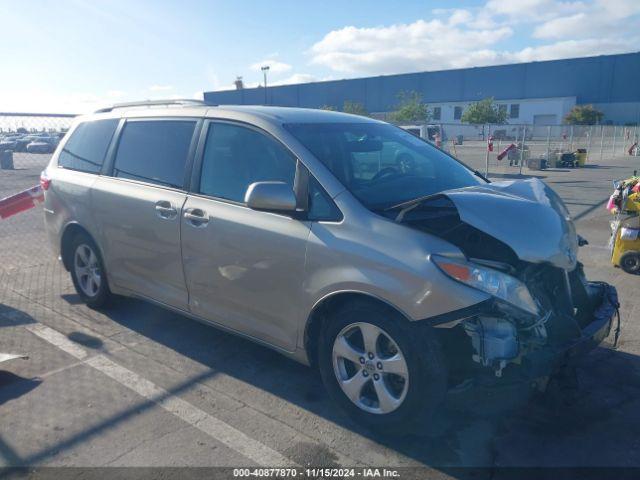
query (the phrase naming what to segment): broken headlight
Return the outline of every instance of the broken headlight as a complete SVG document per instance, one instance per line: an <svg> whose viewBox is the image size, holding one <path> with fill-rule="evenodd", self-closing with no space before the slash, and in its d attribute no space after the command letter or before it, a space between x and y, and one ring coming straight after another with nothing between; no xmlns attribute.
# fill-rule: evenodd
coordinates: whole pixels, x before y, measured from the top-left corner
<svg viewBox="0 0 640 480"><path fill-rule="evenodd" d="M447 275L457 281L487 293L526 311L535 315L539 313L538 307L525 284L516 278L500 271L470 262L452 259L432 254L431 258L438 267Z"/></svg>

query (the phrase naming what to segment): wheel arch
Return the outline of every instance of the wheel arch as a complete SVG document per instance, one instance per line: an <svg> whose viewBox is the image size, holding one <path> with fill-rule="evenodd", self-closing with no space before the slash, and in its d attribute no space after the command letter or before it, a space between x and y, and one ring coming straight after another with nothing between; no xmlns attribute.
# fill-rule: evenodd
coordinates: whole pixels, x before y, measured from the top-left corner
<svg viewBox="0 0 640 480"><path fill-rule="evenodd" d="M72 241L75 236L81 233L85 234L91 238L96 245L99 251L99 255L103 256L99 246L97 243L94 236L84 227L77 222L73 221L65 226L60 242L60 253L63 265L67 271L70 271L73 252L71 250Z"/></svg>
<svg viewBox="0 0 640 480"><path fill-rule="evenodd" d="M346 303L357 301L366 302L399 315L409 323L409 317L399 308L386 300L368 292L353 290L344 290L330 293L318 300L314 305L308 317L305 325L303 342L308 362L314 369L317 365L318 353L318 339L324 323L331 313L335 311Z"/></svg>

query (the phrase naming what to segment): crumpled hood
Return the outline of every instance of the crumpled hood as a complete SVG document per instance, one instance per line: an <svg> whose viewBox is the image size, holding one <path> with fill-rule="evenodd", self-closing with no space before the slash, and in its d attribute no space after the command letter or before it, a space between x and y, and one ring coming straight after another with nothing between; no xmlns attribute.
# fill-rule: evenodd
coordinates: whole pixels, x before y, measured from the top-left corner
<svg viewBox="0 0 640 480"><path fill-rule="evenodd" d="M461 221L491 236L509 246L521 260L534 263L547 262L564 269L571 270L576 266L578 244L576 232L567 210L558 195L544 183L536 178L527 180L505 181L445 191L439 194L446 197L454 204Z"/></svg>

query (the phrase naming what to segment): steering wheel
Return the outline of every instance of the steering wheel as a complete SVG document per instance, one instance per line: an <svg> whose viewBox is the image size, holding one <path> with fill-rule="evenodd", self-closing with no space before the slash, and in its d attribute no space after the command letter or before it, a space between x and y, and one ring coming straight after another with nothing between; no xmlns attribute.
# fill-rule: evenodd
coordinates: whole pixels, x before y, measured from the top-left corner
<svg viewBox="0 0 640 480"><path fill-rule="evenodd" d="M398 169L394 167L389 166L384 168L379 171L373 176L371 180L374 181L379 179L383 177L399 173Z"/></svg>

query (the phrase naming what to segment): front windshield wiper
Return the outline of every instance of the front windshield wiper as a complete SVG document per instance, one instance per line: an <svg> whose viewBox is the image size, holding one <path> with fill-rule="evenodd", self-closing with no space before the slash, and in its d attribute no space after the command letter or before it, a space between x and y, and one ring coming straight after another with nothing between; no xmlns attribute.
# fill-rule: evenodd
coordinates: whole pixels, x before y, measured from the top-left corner
<svg viewBox="0 0 640 480"><path fill-rule="evenodd" d="M475 170L473 171L474 175L475 175L482 179L488 183L491 183L489 179L482 174L482 173L477 170Z"/></svg>
<svg viewBox="0 0 640 480"><path fill-rule="evenodd" d="M422 196L406 201L399 203L383 209L383 211L389 211L397 209L403 209L407 207L425 200L435 196L440 195L440 193L431 194Z"/></svg>

